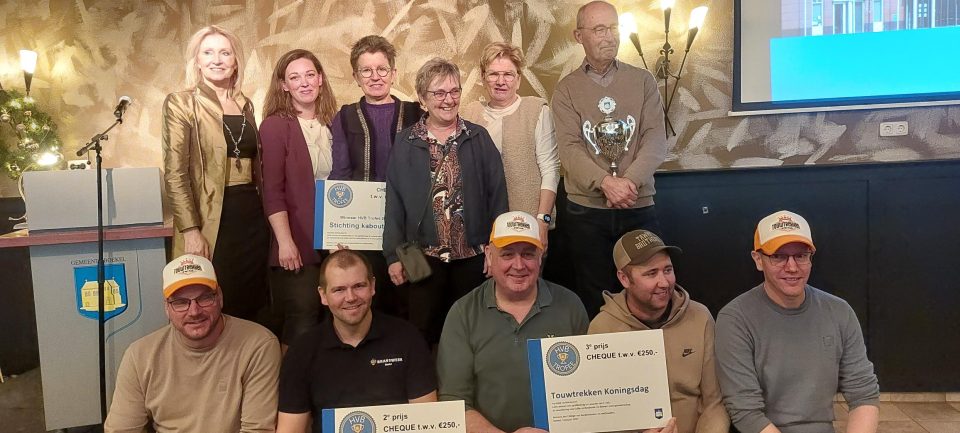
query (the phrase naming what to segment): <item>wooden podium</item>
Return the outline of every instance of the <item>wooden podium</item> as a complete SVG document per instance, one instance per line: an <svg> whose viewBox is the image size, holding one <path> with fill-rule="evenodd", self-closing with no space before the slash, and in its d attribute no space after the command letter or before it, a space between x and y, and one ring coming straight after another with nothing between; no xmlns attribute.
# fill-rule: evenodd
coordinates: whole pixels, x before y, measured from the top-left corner
<svg viewBox="0 0 960 433"><path fill-rule="evenodd" d="M52 430L100 423L99 390L96 199L96 172L91 170L76 171L27 172L24 176L24 186L29 232L24 230L0 236L0 247L29 247L41 370L46 428ZM166 262L165 238L172 235L172 228L163 226L159 168L104 169L104 205L105 319L106 371L108 402L112 399L116 373L123 354L131 342L167 324L162 301L162 269Z"/></svg>

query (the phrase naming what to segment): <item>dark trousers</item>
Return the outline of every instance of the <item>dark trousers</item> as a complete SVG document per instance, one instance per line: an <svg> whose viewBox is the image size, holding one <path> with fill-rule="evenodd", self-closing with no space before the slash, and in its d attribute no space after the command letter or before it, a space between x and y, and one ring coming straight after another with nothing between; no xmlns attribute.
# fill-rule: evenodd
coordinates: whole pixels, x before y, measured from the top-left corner
<svg viewBox="0 0 960 433"><path fill-rule="evenodd" d="M305 265L297 272L286 270L279 267L271 267L269 273L271 292L273 301L274 317L282 322L281 342L289 346L299 335L317 324L324 310L321 306L318 290L319 278L319 264L314 265Z"/></svg>
<svg viewBox="0 0 960 433"><path fill-rule="evenodd" d="M617 278L612 256L613 246L622 235L632 230L644 229L660 235L660 229L654 206L650 206L636 209L599 209L585 207L567 200L565 217L562 229L566 235L571 261L575 272L576 286L574 290L580 297L591 319L595 316L604 302L602 296L604 290L618 292L623 289Z"/></svg>
<svg viewBox="0 0 960 433"><path fill-rule="evenodd" d="M389 277L387 264L382 251L363 250L365 251L356 251L367 259L371 267L372 273L375 279L375 287L376 293L373 299L373 303L372 308L381 312L398 317L407 318L406 306L402 303L397 291L397 287L392 282Z"/></svg>
<svg viewBox="0 0 960 433"><path fill-rule="evenodd" d="M223 296L222 313L263 324L266 313L269 313L269 295L268 291L267 260L269 245L269 230L264 215L260 197L255 186L250 184L225 187L218 237L211 261L216 272Z"/></svg>
<svg viewBox="0 0 960 433"><path fill-rule="evenodd" d="M415 283L405 283L399 287L400 294L406 301L409 321L419 329L429 344L438 343L447 312L455 301L475 288L485 281L486 277L483 273L484 254L470 258L452 261L448 263L427 255L427 259L433 274L425 280Z"/></svg>

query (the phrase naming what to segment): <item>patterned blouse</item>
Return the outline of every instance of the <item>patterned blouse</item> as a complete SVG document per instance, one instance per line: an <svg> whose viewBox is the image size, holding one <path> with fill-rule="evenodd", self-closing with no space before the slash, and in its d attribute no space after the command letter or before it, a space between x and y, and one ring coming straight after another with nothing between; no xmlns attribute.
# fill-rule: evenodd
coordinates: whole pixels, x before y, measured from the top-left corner
<svg viewBox="0 0 960 433"><path fill-rule="evenodd" d="M440 143L428 130L426 124L426 114L412 127L411 136L429 144L431 178L437 172L431 192L434 219L438 236L438 245L425 247L425 254L446 262L474 257L482 252L481 246L470 246L466 239L466 232L463 216L463 206L462 175L458 153L459 143L457 139L466 132L466 125L462 119L458 117L456 130L447 139L444 143Z"/></svg>

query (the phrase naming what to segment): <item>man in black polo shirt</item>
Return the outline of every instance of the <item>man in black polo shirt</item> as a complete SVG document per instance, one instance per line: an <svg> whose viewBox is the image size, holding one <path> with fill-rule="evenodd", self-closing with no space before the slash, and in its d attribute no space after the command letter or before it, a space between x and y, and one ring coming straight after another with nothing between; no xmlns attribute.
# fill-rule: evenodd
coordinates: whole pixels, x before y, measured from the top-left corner
<svg viewBox="0 0 960 433"><path fill-rule="evenodd" d="M321 263L319 291L322 303L329 307L331 313L326 320L295 340L284 358L280 374L278 433L304 433L313 417L313 432L321 432L321 410L330 408L437 401L437 382L433 361L425 342L416 328L403 320L381 313L374 314L370 308L375 289L371 268L365 257L352 250L338 250Z"/></svg>

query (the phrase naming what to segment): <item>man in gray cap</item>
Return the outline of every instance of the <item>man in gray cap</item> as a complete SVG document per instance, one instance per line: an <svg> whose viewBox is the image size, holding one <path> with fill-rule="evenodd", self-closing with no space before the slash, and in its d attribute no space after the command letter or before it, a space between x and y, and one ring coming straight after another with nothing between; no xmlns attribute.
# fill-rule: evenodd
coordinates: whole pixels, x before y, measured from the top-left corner
<svg viewBox="0 0 960 433"><path fill-rule="evenodd" d="M678 247L665 245L659 237L647 230L634 230L623 235L614 246L613 256L618 278L624 289L616 294L607 291L603 293L605 304L589 326L589 334L657 329L663 329L672 409L676 425L676 431L680 433L726 433L729 428L729 419L723 407L714 363L714 320L708 309L703 305L690 299L689 293L677 284L671 255L682 252Z"/></svg>

